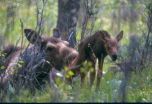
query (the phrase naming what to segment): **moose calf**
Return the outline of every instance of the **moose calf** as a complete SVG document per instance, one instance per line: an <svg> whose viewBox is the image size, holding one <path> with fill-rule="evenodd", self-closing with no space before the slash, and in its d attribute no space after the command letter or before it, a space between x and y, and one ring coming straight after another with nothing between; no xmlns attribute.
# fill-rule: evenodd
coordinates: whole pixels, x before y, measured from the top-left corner
<svg viewBox="0 0 152 104"><path fill-rule="evenodd" d="M122 39L123 35L123 31L122 31L114 38L110 37L109 33L108 32L103 30L104 31L97 31L94 35L90 36L82 41L80 43L78 47L78 52L80 53L78 58L76 62L75 60L75 65L78 66L81 66L84 61L86 60L92 63L93 67L95 68L96 58L98 59L99 63L97 74L97 83L96 87L99 87L100 81L100 76L102 76L103 65L104 59L108 54L114 62L117 58L118 50L118 42ZM82 84L85 77L85 73L80 71L79 67L78 68L73 70L80 74L82 82ZM90 74L90 83L92 86L95 76L95 70Z"/></svg>

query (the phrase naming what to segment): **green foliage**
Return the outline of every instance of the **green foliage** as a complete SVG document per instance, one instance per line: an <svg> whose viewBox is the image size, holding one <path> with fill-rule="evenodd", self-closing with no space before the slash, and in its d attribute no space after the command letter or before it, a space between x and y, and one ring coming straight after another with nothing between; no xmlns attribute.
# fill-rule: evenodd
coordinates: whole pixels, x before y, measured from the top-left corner
<svg viewBox="0 0 152 104"><path fill-rule="evenodd" d="M127 50L127 46L129 42L129 35L134 34L141 35L146 29L145 3L147 4L147 8L151 9L151 1L138 1L134 7L131 7L130 0L127 1L125 0L124 1L129 9L132 8L136 11L139 16L136 22L131 23L131 22L127 20L123 20L117 21L120 19L112 19L112 13L116 13L116 17L118 14L119 8L121 5L119 0L105 0L102 2L101 0L97 0L96 9L99 9L99 11L95 18L93 32L97 30L101 30L103 29L108 31L112 36L116 36L119 31L122 30L124 31L124 36L121 42L122 47L120 47L120 53L124 58L128 58ZM118 92L119 88L123 74L121 73L114 73L108 70L112 65L108 58L106 58L103 68L105 73L101 81L100 87L97 92L95 89L96 81L91 89L89 86L86 78L84 86L80 86L80 77L76 77L72 85L67 84L60 78L56 78L56 82L61 93L60 99L59 97L57 101L64 102L111 102L118 101L119 103ZM7 40L5 41L6 45L10 43L16 44L21 42L19 39L23 38L25 45L27 41L24 36L22 38L22 33L20 20L23 22L24 28L30 28L35 29L37 21L36 12L36 2L38 3L38 7L41 11L42 7L42 0L36 0L29 5L28 6L27 0L0 0L0 20L1 18L0 25L0 35L4 35ZM127 88L127 101L132 102L151 102L152 96L152 90L151 92L152 84L152 70L150 65L149 67L144 69L141 73L133 73ZM0 92L0 96L2 95L6 97L3 100L6 102L53 102L56 96L53 89L51 89L49 84L48 84L41 90L36 89L34 94L30 91L24 88L19 90L19 93L16 93L19 89L14 89L13 86L9 85L9 92L4 94ZM43 26L44 30L44 34L52 35L52 29L56 26L57 18L58 7L57 0L47 0L47 4L45 5L44 12L44 24ZM13 4L15 7L15 12L16 14L14 20L14 27L12 31L5 35L7 28L7 7L9 3ZM93 70L91 63L84 62L81 71L85 73ZM0 73L3 72L5 68L2 63L3 63L5 54L0 53ZM77 25L77 39L79 42L81 35L81 27ZM24 63L20 60L15 68L16 72ZM67 79L75 74L71 71L68 71L66 75ZM88 30L91 29L92 23L89 20L87 27ZM112 21L114 24L112 29ZM65 70L69 70L66 67ZM90 35L89 33L85 35Z"/></svg>
<svg viewBox="0 0 152 104"><path fill-rule="evenodd" d="M42 8L42 0L35 1L31 1L31 2L30 6L27 2L30 0L23 1L21 0L14 0L12 1L0 1L0 20L1 18L0 27L1 29L0 34L5 35L5 36L7 39L7 40L6 44L10 43L17 44L15 43L19 44L17 40L21 39L22 35L22 34L20 19L23 23L24 28L30 28L35 29L37 24L37 13L36 8L37 10L36 3L38 4L38 8L41 12ZM47 0L47 3L44 8L44 17L43 15L44 23L43 27L44 29L44 34L52 35L52 31L54 27L55 29L57 18L57 13L58 9L57 2L56 0ZM11 27L15 27L7 34L5 34L8 27L7 26L6 22L11 20L7 20L7 7L9 4L9 3L13 5L15 8L15 16L14 18L12 17L14 21L14 24L11 25ZM24 37L24 41L25 43L25 39Z"/></svg>
<svg viewBox="0 0 152 104"><path fill-rule="evenodd" d="M1 50L0 53L0 73L4 71L5 67L4 65L5 57L5 52L4 54Z"/></svg>
<svg viewBox="0 0 152 104"><path fill-rule="evenodd" d="M0 20L1 18L0 27L1 29L0 34L1 34L5 35L7 39L7 43L17 43L17 40L22 38L21 25L20 20L22 20L25 29L26 28L31 28L35 29L37 21L36 13L37 15L36 8L36 4L38 4L38 9L41 10L42 8L42 0L34 1L32 1L30 5L28 4L29 0L25 1L19 0L10 1L4 0L5 1L0 1ZM130 22L128 21L120 21L120 29L116 28L114 31L112 28L112 22L114 22L114 27L117 27L118 23L115 22L118 20L113 20L112 17L112 13L115 12L117 13L120 6L120 1L105 0L104 2L99 1L101 0L96 0L95 3L95 10L99 11L97 12L99 13L95 15L96 18L94 22L93 21L94 26L93 31L99 30L103 29L109 31L114 37L120 30L124 30L124 33L125 35L123 39L122 44L127 44L128 39L127 38L129 34L130 36L130 29L129 31ZM55 0L48 0L44 8L44 14L43 19L44 17L44 22L43 26L44 30L43 33L45 34L52 35L52 31L54 27L56 27L58 7L57 1ZM133 32L137 34L141 34L143 32L141 31L145 29L144 21L146 20L144 15L142 13L141 15L141 11L143 11L144 5L146 2L148 5L148 2L146 1L142 3L141 1L137 2L137 3L134 8L138 14L140 14L140 16L139 18L133 27ZM16 13L14 20L14 27L12 31L8 34L5 34L5 32L7 28L7 21L8 21L6 17L7 12L7 7L9 3L15 6L15 15ZM77 26L77 40L80 40L81 31L81 27L79 26ZM87 26L88 30L91 29L92 22L90 21L89 21ZM129 1L125 1L126 5L129 7L130 7L130 3ZM26 41L25 37L24 39L24 43ZM77 23L80 24L82 23ZM88 35L90 34L85 34Z"/></svg>
<svg viewBox="0 0 152 104"><path fill-rule="evenodd" d="M72 77L74 74L71 70L69 72L69 68L65 66L64 69L66 72L66 73L65 77L68 78Z"/></svg>
<svg viewBox="0 0 152 104"><path fill-rule="evenodd" d="M132 78L130 81L128 88L128 101L139 102L151 102L152 94L151 88L152 86L152 78L151 73L152 75L152 70L150 66L149 68L145 68L144 71L143 69L141 73L133 73Z"/></svg>
<svg viewBox="0 0 152 104"><path fill-rule="evenodd" d="M123 74L121 73L113 73L112 71L108 70L107 70L102 79L101 82L99 89L96 92L95 87L95 82L92 88L90 88L87 82L89 80L85 80L85 82L84 86L80 86L80 79L78 76L72 85L70 85L66 83L59 79L58 78L56 82L61 93L60 97L58 99L59 102L112 102L117 101L119 102L118 92L122 77L123 77ZM127 87L127 101L132 102L149 102L151 101L152 93L151 89L152 85L151 80L152 80L151 73L152 75L152 71L151 68L146 68L140 73L141 72L135 73L133 73L131 78ZM41 90L36 89L34 95L30 90L26 89L20 89L19 93L18 94L14 93L14 90L11 86L9 87L10 91L9 92L6 96L5 102L50 102L54 101L55 95L53 89L51 89L49 84L47 82L47 85ZM90 64L84 63L85 67L90 67Z"/></svg>
<svg viewBox="0 0 152 104"><path fill-rule="evenodd" d="M82 66L80 70L81 72L86 73L90 71L93 71L92 64L92 63L85 61L82 65Z"/></svg>

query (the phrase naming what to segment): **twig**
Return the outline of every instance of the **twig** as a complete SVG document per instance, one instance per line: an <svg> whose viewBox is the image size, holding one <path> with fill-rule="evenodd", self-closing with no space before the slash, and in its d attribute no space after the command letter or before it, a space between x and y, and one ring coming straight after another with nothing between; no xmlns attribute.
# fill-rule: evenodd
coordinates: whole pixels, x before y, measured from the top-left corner
<svg viewBox="0 0 152 104"><path fill-rule="evenodd" d="M24 28L22 20L20 18L21 28L21 36L22 34L21 39L21 52L22 54L23 42L23 36L24 32L23 34L23 28Z"/></svg>

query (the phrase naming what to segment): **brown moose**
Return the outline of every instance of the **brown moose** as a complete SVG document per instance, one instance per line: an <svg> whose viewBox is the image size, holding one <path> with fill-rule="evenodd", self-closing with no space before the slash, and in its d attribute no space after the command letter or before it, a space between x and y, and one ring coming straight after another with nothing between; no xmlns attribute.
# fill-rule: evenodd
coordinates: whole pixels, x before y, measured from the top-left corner
<svg viewBox="0 0 152 104"><path fill-rule="evenodd" d="M76 67L70 68L73 70L74 68L74 72L80 73L82 83L82 85L85 77L85 73L80 71L80 67L85 60L86 62L86 60L92 63L93 67L95 68L96 58L97 58L99 62L97 74L97 83L96 87L99 87L100 81L100 77L102 76L103 66L104 59L108 54L112 59L114 62L117 58L118 50L118 42L122 39L123 35L123 31L122 31L114 38L110 37L109 33L106 31L97 31L95 34L89 37L88 37L82 41L80 43L78 47L79 56L77 60L75 62ZM95 70L94 71L90 73L90 84L92 85L94 81L95 75Z"/></svg>
<svg viewBox="0 0 152 104"><path fill-rule="evenodd" d="M1 76L0 75L3 84L4 83L11 79L13 74L9 75L9 72L14 73L14 69L12 67L12 62L16 61L17 64L18 59L22 59L20 60L24 61L24 65L21 69L17 74L20 75L28 77L27 75L30 74L30 75L29 76L30 78L34 77L29 73L31 73L31 70L35 70L34 71L36 78L36 80L33 80L32 83L36 85L36 86L40 84L41 85L42 80L43 80L48 77L49 74L48 74L51 69L52 68L56 68L54 69L61 70L65 65L67 66L71 66L74 60L78 57L78 53L75 49L68 47L68 42L62 40L54 37L43 37L38 34L38 33L31 29L24 29L24 32L27 39L31 44L29 47L29 48L24 49L23 53L21 55L21 49L22 48L13 46L5 48L3 52L7 53L7 57L10 57L7 62L6 69L6 70L3 75L5 76L5 78Z"/></svg>
<svg viewBox="0 0 152 104"><path fill-rule="evenodd" d="M53 37L42 37L39 35L34 31L30 29L25 29L25 34L30 43L35 44L35 46L36 46L40 47L41 45L41 49L44 49L46 54L46 58L50 63L52 60L52 56L55 62L56 61L55 63L54 61L54 67L59 70L64 66L62 65L66 65L71 66L72 62L73 64L74 58L75 60L78 56L78 52L74 49L67 46L69 45L67 41L64 41L60 39Z"/></svg>

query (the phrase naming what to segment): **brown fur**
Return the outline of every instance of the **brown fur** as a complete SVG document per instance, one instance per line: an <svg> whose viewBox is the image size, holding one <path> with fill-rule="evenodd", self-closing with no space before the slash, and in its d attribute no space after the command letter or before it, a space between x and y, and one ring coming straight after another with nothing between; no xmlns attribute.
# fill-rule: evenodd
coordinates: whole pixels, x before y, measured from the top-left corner
<svg viewBox="0 0 152 104"><path fill-rule="evenodd" d="M50 61L52 61L52 57L54 59L55 63L54 63L55 65L54 66L58 69L62 68L64 64L65 65L69 65L68 66L72 64L73 60L77 57L78 57L78 53L75 49L68 47L69 45L67 41L62 40L58 38L52 37L42 37L37 34L34 30L29 29L25 29L25 34L30 43L35 44L35 46L40 46L44 49L47 54L46 57L47 55L46 59ZM38 40L37 42L35 38L38 38ZM34 39L29 39L32 37Z"/></svg>
<svg viewBox="0 0 152 104"><path fill-rule="evenodd" d="M78 57L78 53L75 49L68 47L68 42L62 40L54 37L43 37L39 35L33 30L29 29L25 29L24 31L27 39L31 44L31 46L30 47L26 49L26 53L24 50L22 59L29 57L30 60L27 60L26 64L23 67L18 74L27 73L29 69L28 64L30 64L30 63L33 58L33 56L32 56L35 52L31 52L35 49L36 52L38 54L40 54L34 58L34 62L37 64L42 60L39 57L37 61L37 57L42 56L43 56L46 62L48 61L50 63L44 63L44 65L40 65L35 69L35 73L38 73L37 78L37 79L40 83L48 74L51 69L52 68L56 68L54 69L60 70L65 66L71 66L74 60ZM6 70L4 74L6 74L3 76L6 76L3 80L4 83L11 78L9 74L9 73L13 73L12 62L13 64L15 60L17 64L17 62L19 57L21 57L20 54L20 48L18 47L13 46L9 46L3 50L6 54L7 57L9 57L7 62L6 63ZM30 54L31 55L26 55L26 54ZM36 65L31 65L34 66ZM25 57L24 55L25 53ZM22 76L24 76L23 74ZM25 68L26 67L28 68Z"/></svg>
<svg viewBox="0 0 152 104"><path fill-rule="evenodd" d="M97 77L97 87L99 86L100 80L100 76L102 76L103 65L104 59L109 54L114 62L117 58L118 42L122 37L122 34L124 33L120 32L120 34L115 38L111 38L108 32L104 31L97 31L95 34L87 38L80 42L80 43L78 47L79 56L77 60L75 62L76 66L82 65L82 63L86 60L92 63L93 67L95 67L96 59L97 58L99 62L98 72ZM81 72L80 69L80 68L73 70L76 71L78 73L80 73L82 82L82 84L85 76L85 73ZM91 72L90 76L91 84L92 86L95 76L95 70L92 72Z"/></svg>
<svg viewBox="0 0 152 104"><path fill-rule="evenodd" d="M2 54L4 54L5 58L4 66L6 67L10 65L8 64L11 63L11 59L13 59L15 53L21 50L21 47L13 46L14 45L9 45L3 48L5 49L2 50Z"/></svg>
<svg viewBox="0 0 152 104"><path fill-rule="evenodd" d="M13 69L12 71L13 66L15 66L16 65L19 58L20 54L21 47L13 46L14 45L9 45L5 47L4 48L2 51L2 55L3 53L5 58L3 62L4 69L2 73L0 75L0 86L3 90L7 89L8 85L7 87L7 81L10 80L13 75L14 71Z"/></svg>
<svg viewBox="0 0 152 104"><path fill-rule="evenodd" d="M52 37L40 37L37 33L30 29L25 29L25 34L30 43L34 44L34 46L42 47L40 48L45 51L46 55L45 60L47 60L51 65L50 70L52 66L53 70L54 68L58 70L64 69L62 68L65 66L69 67L73 65L73 64L77 58L78 56L78 52L74 49L69 47L69 45L67 41L64 41L58 38ZM33 33L29 35L32 35L29 37L32 37L33 34L33 37L34 38L35 35L35 38L38 38L38 41L32 41L36 39L31 39L28 38L28 34L29 33Z"/></svg>

